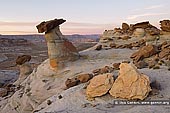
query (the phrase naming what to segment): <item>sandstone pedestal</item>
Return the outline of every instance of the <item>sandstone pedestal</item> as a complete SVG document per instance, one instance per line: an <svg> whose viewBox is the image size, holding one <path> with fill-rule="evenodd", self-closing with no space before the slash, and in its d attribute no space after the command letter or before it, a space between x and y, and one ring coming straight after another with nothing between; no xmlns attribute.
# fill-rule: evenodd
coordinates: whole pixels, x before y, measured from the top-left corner
<svg viewBox="0 0 170 113"><path fill-rule="evenodd" d="M45 38L47 42L48 49L48 53L50 61L50 66L54 69L56 70L61 69L64 67L64 63L69 61L73 61L79 58L79 54L77 50L74 45L65 38L60 31L59 26L61 24L65 22L65 20L61 19L57 19L49 21L40 23L37 27L39 33L45 32Z"/></svg>

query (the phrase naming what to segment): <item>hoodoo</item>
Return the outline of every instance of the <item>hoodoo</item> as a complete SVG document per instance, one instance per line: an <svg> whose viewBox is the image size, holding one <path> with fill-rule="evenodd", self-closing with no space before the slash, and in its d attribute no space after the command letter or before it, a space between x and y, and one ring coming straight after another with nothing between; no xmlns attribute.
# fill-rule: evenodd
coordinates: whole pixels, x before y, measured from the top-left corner
<svg viewBox="0 0 170 113"><path fill-rule="evenodd" d="M50 65L52 68L56 70L61 69L64 67L64 63L67 61L73 61L79 58L79 54L75 46L64 37L60 31L59 25L65 22L67 20L59 19L53 19L55 20L45 21L47 22L42 22L38 25L36 26L37 28L39 33L41 33L45 32L45 38L47 42L48 49L48 53L50 61Z"/></svg>

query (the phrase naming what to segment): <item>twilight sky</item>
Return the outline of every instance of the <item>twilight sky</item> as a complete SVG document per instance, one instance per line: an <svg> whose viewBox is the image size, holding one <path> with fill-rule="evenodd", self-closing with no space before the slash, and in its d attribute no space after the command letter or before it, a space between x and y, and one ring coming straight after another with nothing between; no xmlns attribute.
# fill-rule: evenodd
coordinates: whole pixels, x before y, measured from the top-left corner
<svg viewBox="0 0 170 113"><path fill-rule="evenodd" d="M170 0L0 0L0 34L36 34L37 32L35 26L41 22L41 21L48 20L56 18L63 18L67 20L61 27L63 34L100 34L106 29L112 29L115 27L120 27L122 22L133 23L149 20L151 24L155 25L155 26L159 27L159 21L163 19L170 19Z"/></svg>

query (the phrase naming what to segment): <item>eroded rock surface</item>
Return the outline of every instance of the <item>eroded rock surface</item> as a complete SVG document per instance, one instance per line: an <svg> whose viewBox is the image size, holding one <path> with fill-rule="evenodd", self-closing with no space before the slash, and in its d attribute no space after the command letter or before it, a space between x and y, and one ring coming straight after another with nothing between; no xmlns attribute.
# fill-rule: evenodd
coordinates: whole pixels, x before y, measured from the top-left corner
<svg viewBox="0 0 170 113"><path fill-rule="evenodd" d="M129 64L125 63L122 63L120 66L119 76L118 77L115 81L110 91L109 92L113 97L118 98L122 98L130 100L134 99L138 99L142 100L145 99L151 90L150 85L149 77L145 75L139 73L137 69L133 66Z"/></svg>
<svg viewBox="0 0 170 113"><path fill-rule="evenodd" d="M48 22L43 22L36 26L38 30L39 33L45 32L45 38L47 42L48 49L48 53L50 60L50 64L52 68L56 70L61 69L64 67L64 63L68 61L72 61L77 59L79 58L79 54L75 46L64 37L60 31L59 26L61 24L65 22L67 20L59 19L53 19L55 20L46 21Z"/></svg>
<svg viewBox="0 0 170 113"><path fill-rule="evenodd" d="M98 75L94 77L90 80L90 84L87 86L86 93L87 97L94 97L101 96L107 93L110 89L114 81L113 75L111 73L108 73L104 74Z"/></svg>
<svg viewBox="0 0 170 113"><path fill-rule="evenodd" d="M170 32L170 20L164 20L160 21L160 23L161 27L160 27L163 31Z"/></svg>

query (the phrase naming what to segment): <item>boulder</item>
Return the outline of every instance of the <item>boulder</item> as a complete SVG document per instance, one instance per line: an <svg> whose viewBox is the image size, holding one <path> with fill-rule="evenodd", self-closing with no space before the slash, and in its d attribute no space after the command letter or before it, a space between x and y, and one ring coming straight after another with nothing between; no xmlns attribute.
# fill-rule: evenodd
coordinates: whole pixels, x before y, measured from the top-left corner
<svg viewBox="0 0 170 113"><path fill-rule="evenodd" d="M115 48L116 47L116 43L112 43L114 42L110 43L110 45L108 45L112 48Z"/></svg>
<svg viewBox="0 0 170 113"><path fill-rule="evenodd" d="M119 70L119 67L121 63L114 63L113 66L114 69Z"/></svg>
<svg viewBox="0 0 170 113"><path fill-rule="evenodd" d="M19 65L20 70L20 74L18 80L13 83L17 86L21 84L19 83L22 83L33 71L33 69L29 63L24 63L26 64Z"/></svg>
<svg viewBox="0 0 170 113"><path fill-rule="evenodd" d="M7 93L7 89L3 88L0 88L0 97L2 97L6 96L8 92Z"/></svg>
<svg viewBox="0 0 170 113"><path fill-rule="evenodd" d="M147 45L145 46L144 46L141 48L136 52L131 55L131 57L134 61L138 62L138 61L143 59L146 58L151 57L149 56L155 55L158 51L157 47L153 45Z"/></svg>
<svg viewBox="0 0 170 113"><path fill-rule="evenodd" d="M79 83L84 83L89 81L93 76L92 74L81 74L77 76L77 79L81 82Z"/></svg>
<svg viewBox="0 0 170 113"><path fill-rule="evenodd" d="M161 31L170 32L170 20L164 20L160 21L160 23L161 27L159 27L163 30Z"/></svg>
<svg viewBox="0 0 170 113"><path fill-rule="evenodd" d="M68 88L78 85L80 82L81 81L76 78L72 78L70 79L68 78L65 82L66 87Z"/></svg>
<svg viewBox="0 0 170 113"><path fill-rule="evenodd" d="M30 61L31 60L31 56L29 55L20 55L22 56L18 56L16 60L16 64L19 65L21 65L25 63Z"/></svg>
<svg viewBox="0 0 170 113"><path fill-rule="evenodd" d="M162 43L161 46L161 50L166 49L164 48L169 48L170 46L170 41L166 42L168 41L166 41Z"/></svg>
<svg viewBox="0 0 170 113"><path fill-rule="evenodd" d="M129 100L138 99L142 100L145 99L151 90L150 85L149 77L145 75L141 74L140 73L133 65L125 63L121 63L120 68L119 75L117 79L115 81L110 91L109 92L113 97L118 98L128 99Z"/></svg>
<svg viewBox="0 0 170 113"><path fill-rule="evenodd" d="M134 65L139 69L146 68L148 66L148 62L147 64L146 62L142 60L143 61L134 62Z"/></svg>
<svg viewBox="0 0 170 113"><path fill-rule="evenodd" d="M148 62L148 66L150 69L156 66L158 62L159 61L157 61L153 59L149 61Z"/></svg>
<svg viewBox="0 0 170 113"><path fill-rule="evenodd" d="M99 50L98 51L102 49L102 45L98 45L95 50Z"/></svg>
<svg viewBox="0 0 170 113"><path fill-rule="evenodd" d="M113 84L114 80L113 75L110 73L105 73L107 74L102 74L94 77L90 80L90 84L87 86L86 93L87 97L94 97L101 96L107 93L110 89Z"/></svg>
<svg viewBox="0 0 170 113"><path fill-rule="evenodd" d="M143 39L140 40L136 42L132 42L131 45L133 47L141 47L146 45L146 41Z"/></svg>
<svg viewBox="0 0 170 113"><path fill-rule="evenodd" d="M129 29L129 25L126 23L122 23L122 29L123 31L127 31Z"/></svg>
<svg viewBox="0 0 170 113"><path fill-rule="evenodd" d="M96 75L107 73L109 73L113 72L114 68L113 68L109 66L105 66L105 67L98 69L93 70L93 74Z"/></svg>
<svg viewBox="0 0 170 113"><path fill-rule="evenodd" d="M134 29L139 28L143 28L144 29L150 27L150 25L149 21L145 21L147 22L142 22L134 24L133 27Z"/></svg>
<svg viewBox="0 0 170 113"><path fill-rule="evenodd" d="M127 40L131 38L130 36L124 36L120 38L123 40Z"/></svg>
<svg viewBox="0 0 170 113"><path fill-rule="evenodd" d="M160 30L157 28L153 26L154 27L148 28L145 29L145 30L148 34L153 35L159 35L160 34Z"/></svg>
<svg viewBox="0 0 170 113"><path fill-rule="evenodd" d="M77 76L70 79L68 78L65 82L66 87L68 88L78 85L78 84L87 82L94 76L91 74L81 74Z"/></svg>
<svg viewBox="0 0 170 113"><path fill-rule="evenodd" d="M134 37L138 37L141 38L145 36L145 30L142 28L136 28L134 31L132 36Z"/></svg>
<svg viewBox="0 0 170 113"><path fill-rule="evenodd" d="M170 54L170 48L166 48L162 50L161 51L159 54L159 58L161 59L169 56Z"/></svg>

